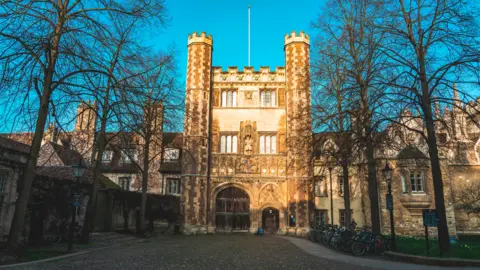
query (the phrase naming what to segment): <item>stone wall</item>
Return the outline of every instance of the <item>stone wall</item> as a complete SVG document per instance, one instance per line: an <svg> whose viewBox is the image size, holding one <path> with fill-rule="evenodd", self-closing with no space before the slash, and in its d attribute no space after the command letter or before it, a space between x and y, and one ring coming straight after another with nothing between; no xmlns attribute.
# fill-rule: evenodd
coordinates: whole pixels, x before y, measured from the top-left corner
<svg viewBox="0 0 480 270"><path fill-rule="evenodd" d="M182 163L182 187L185 224L185 230L203 230L207 218L205 214L207 187L206 182L208 151L209 104L211 84L212 50L213 38L203 33L199 34L195 33L189 36L188 43L188 56L186 90L185 117L183 150Z"/></svg>
<svg viewBox="0 0 480 270"><path fill-rule="evenodd" d="M310 56L309 45L310 41L309 36L302 32L298 35L294 32L285 36L285 42L286 84L286 95L287 117L286 121L287 159L287 169L288 209L289 215L293 215L296 220L296 232L298 235L298 230L308 230L309 223L312 213L313 204L312 171L313 167L312 144L312 133L310 89Z"/></svg>

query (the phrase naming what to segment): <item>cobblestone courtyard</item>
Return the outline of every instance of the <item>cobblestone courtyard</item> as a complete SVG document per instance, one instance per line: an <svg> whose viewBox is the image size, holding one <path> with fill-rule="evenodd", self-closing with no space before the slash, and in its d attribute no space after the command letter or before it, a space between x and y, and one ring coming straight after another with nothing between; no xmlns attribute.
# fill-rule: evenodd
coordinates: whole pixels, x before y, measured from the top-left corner
<svg viewBox="0 0 480 270"><path fill-rule="evenodd" d="M71 257L45 262L13 267L8 269L114 269L118 270L123 269L240 269L244 270L261 269L407 269L411 270L424 269L439 269L439 267L431 267L391 262L378 259L372 259L360 258L343 254L313 243L303 239L284 237L262 237L242 234L236 235L182 236L166 236L150 239L142 243L137 242L113 247ZM455 268L445 268L450 270Z"/></svg>
<svg viewBox="0 0 480 270"><path fill-rule="evenodd" d="M36 264L20 267L14 269L141 269L271 269L356 269L360 267L339 262L321 259L306 253L286 239L275 237L260 237L248 235L214 235L210 236L170 236L150 240L149 242L124 245L49 262Z"/></svg>

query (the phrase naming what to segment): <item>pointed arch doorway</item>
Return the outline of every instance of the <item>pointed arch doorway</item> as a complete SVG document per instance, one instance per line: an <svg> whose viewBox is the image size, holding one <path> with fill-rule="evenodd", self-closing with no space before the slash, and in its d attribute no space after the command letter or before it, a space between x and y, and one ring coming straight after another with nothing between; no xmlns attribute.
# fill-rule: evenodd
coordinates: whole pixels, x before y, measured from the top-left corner
<svg viewBox="0 0 480 270"><path fill-rule="evenodd" d="M216 231L221 232L248 232L250 225L250 199L248 193L238 187L229 187L219 192L216 197L215 219Z"/></svg>
<svg viewBox="0 0 480 270"><path fill-rule="evenodd" d="M262 211L262 220L263 228L266 234L275 234L278 232L279 226L279 212L276 208L270 207L266 208Z"/></svg>

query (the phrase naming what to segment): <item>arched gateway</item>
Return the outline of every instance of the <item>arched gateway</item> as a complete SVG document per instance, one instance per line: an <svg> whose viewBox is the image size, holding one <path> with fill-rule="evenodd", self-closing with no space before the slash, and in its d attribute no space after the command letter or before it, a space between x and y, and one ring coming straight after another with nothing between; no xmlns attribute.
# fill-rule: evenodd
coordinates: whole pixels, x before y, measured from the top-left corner
<svg viewBox="0 0 480 270"><path fill-rule="evenodd" d="M242 189L234 187L230 187L221 191L217 194L216 201L215 215L216 231L223 232L241 232L243 231L248 232L250 225L250 218L249 214L250 210L250 199L247 193Z"/></svg>

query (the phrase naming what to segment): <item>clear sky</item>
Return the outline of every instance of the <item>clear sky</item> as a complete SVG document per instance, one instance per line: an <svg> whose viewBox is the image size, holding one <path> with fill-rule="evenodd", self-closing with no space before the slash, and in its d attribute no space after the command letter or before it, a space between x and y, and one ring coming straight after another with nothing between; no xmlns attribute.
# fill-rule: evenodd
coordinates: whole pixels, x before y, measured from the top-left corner
<svg viewBox="0 0 480 270"><path fill-rule="evenodd" d="M212 35L214 40L213 65L225 68L229 66L237 66L241 69L248 64L247 51L247 6L251 5L251 64L256 70L261 66L269 66L273 69L277 66L284 66L283 40L286 33L303 30L308 33L312 32L310 24L316 19L324 4L324 0L308 0L286 1L264 0L206 0L202 1L196 0L166 0L169 15L171 19L166 29L159 35L151 39L152 47L161 49L174 44L178 52L177 56L179 72L182 76L181 81L185 80L187 56L187 35L193 32L206 32Z"/></svg>

